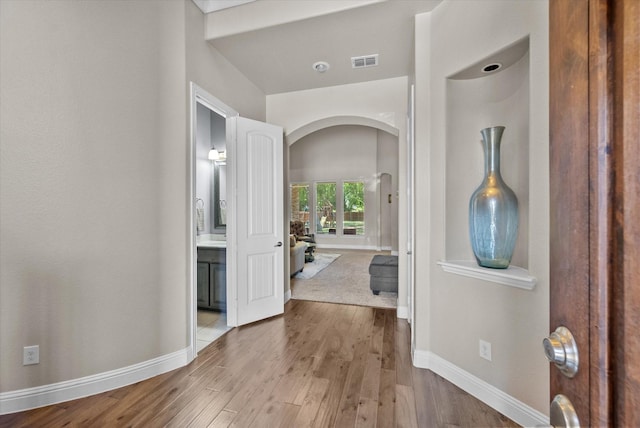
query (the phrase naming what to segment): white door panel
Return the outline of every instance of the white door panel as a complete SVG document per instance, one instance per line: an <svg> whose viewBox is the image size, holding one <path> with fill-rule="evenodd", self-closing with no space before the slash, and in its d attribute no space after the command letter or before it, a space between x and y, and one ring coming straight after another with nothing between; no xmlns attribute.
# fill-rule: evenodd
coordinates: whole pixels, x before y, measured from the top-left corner
<svg viewBox="0 0 640 428"><path fill-rule="evenodd" d="M283 220L284 216L283 199L283 147L282 128L240 117L228 119L236 130L235 162L236 172L236 225L235 229L237 249L237 324L242 325L283 313L284 309L284 235Z"/></svg>

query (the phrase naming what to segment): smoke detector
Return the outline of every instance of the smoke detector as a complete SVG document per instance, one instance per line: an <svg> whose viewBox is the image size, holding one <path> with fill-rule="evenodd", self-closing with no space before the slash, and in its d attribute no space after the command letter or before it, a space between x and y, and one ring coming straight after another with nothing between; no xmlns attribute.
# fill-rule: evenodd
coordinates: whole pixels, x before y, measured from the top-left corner
<svg viewBox="0 0 640 428"><path fill-rule="evenodd" d="M356 69L359 68L364 68L376 66L378 65L378 54L371 54L373 55L368 55L355 57L351 57L352 68Z"/></svg>
<svg viewBox="0 0 640 428"><path fill-rule="evenodd" d="M320 61L313 64L312 67L314 70L320 73L323 73L327 71L330 67L329 63L328 63L324 61Z"/></svg>

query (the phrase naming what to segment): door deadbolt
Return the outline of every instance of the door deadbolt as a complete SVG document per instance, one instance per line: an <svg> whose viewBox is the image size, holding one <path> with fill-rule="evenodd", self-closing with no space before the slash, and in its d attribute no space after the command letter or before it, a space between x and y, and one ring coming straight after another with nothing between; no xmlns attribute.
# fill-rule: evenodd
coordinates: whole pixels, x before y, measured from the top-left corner
<svg viewBox="0 0 640 428"><path fill-rule="evenodd" d="M556 428L564 427L569 428L580 428L580 423L577 414L570 400L565 395L559 394L554 397L550 407L550 424Z"/></svg>
<svg viewBox="0 0 640 428"><path fill-rule="evenodd" d="M556 330L543 340L543 345L546 356L548 360L556 365L565 376L572 378L576 375L579 365L578 350L577 345L571 332L566 327L560 326Z"/></svg>

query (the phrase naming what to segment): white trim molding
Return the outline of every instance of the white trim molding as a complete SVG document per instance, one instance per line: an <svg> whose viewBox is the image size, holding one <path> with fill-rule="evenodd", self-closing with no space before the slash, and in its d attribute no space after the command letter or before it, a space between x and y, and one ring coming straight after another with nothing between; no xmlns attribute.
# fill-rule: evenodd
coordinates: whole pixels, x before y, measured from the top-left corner
<svg viewBox="0 0 640 428"><path fill-rule="evenodd" d="M334 116L317 120L306 124L290 132L285 135L285 142L290 146L302 138L321 129L341 125L357 125L375 128L388 133L394 136L399 136L399 129L393 125L376 119L362 116Z"/></svg>
<svg viewBox="0 0 640 428"><path fill-rule="evenodd" d="M185 366L193 359L190 346L181 350L130 366L98 374L42 386L0 393L0 415L18 412L77 399L123 387L167 372Z"/></svg>
<svg viewBox="0 0 640 428"><path fill-rule="evenodd" d="M408 306L402 306L398 305L397 308L397 318L402 319L408 319L408 317L409 311Z"/></svg>
<svg viewBox="0 0 640 428"><path fill-rule="evenodd" d="M527 270L523 268L511 265L505 269L493 269L481 267L474 261L459 260L451 261L438 261L437 264L446 272L510 286L527 290L532 290L535 286L537 279L529 274Z"/></svg>
<svg viewBox="0 0 640 428"><path fill-rule="evenodd" d="M549 426L550 421L548 416L513 397L492 385L431 352L427 351L415 350L413 354L413 363L416 367L428 369L441 376L473 396L524 427Z"/></svg>
<svg viewBox="0 0 640 428"><path fill-rule="evenodd" d="M291 289L290 289L286 291L284 297L284 303L286 304L291 298L292 294Z"/></svg>

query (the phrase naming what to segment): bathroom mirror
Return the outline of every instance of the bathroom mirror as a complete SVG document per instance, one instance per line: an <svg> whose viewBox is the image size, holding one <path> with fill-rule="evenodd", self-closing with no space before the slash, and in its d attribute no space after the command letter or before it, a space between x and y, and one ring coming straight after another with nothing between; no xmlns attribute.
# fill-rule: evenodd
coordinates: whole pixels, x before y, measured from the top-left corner
<svg viewBox="0 0 640 428"><path fill-rule="evenodd" d="M212 175L213 179L212 187L213 191L212 200L212 215L213 225L215 230L226 230L226 209L227 205L226 184L226 160L217 160L212 163L213 171Z"/></svg>

